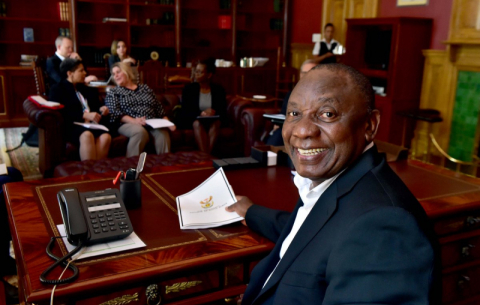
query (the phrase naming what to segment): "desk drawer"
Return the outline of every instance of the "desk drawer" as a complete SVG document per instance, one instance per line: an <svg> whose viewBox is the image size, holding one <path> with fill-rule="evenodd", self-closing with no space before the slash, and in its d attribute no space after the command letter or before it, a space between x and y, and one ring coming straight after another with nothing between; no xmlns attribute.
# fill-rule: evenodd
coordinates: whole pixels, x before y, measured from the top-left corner
<svg viewBox="0 0 480 305"><path fill-rule="evenodd" d="M465 213L460 215L434 220L434 229L438 236L443 236L463 232L471 231L480 228L480 211L473 211L470 213Z"/></svg>
<svg viewBox="0 0 480 305"><path fill-rule="evenodd" d="M442 303L449 303L455 301L465 300L473 297L480 294L480 266L476 265L478 266L473 267L469 267L458 271L442 275Z"/></svg>
<svg viewBox="0 0 480 305"><path fill-rule="evenodd" d="M464 234L457 239L453 236L446 238L440 240L441 245L441 249L442 267L445 268L470 262L475 260L480 259L480 231L474 235L471 234L475 232Z"/></svg>
<svg viewBox="0 0 480 305"><path fill-rule="evenodd" d="M152 280L133 287L118 287L116 292L110 293L106 293L100 296L92 297L76 302L76 305L98 304L102 305L123 304L130 304L134 305L143 304L147 304L147 298L149 298L149 304L168 304L180 299L183 299L204 294L221 289L221 270L213 270L195 274L193 273L183 277L178 277L171 279L162 280L158 281Z"/></svg>

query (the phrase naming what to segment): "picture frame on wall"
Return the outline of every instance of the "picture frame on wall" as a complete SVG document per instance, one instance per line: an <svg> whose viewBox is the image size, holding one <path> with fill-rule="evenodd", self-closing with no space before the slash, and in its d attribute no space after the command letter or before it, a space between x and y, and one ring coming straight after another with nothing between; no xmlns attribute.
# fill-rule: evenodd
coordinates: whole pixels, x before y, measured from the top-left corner
<svg viewBox="0 0 480 305"><path fill-rule="evenodd" d="M397 0L397 6L401 7L404 6L417 6L426 5L428 4L428 0Z"/></svg>

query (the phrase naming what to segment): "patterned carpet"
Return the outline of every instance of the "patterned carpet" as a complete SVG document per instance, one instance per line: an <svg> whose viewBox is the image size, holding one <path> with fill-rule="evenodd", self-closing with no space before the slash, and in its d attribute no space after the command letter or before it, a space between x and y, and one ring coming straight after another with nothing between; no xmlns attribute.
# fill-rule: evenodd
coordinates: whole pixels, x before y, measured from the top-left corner
<svg viewBox="0 0 480 305"><path fill-rule="evenodd" d="M20 144L22 137L22 133L26 132L27 128L23 127L21 128L6 128L0 129L0 152L1 162L5 163L8 166L13 166L21 171L25 180L34 180L41 179L42 176L38 168L38 155L39 149L36 147L28 147L25 143L19 148L14 151L7 153L5 151L13 148Z"/></svg>

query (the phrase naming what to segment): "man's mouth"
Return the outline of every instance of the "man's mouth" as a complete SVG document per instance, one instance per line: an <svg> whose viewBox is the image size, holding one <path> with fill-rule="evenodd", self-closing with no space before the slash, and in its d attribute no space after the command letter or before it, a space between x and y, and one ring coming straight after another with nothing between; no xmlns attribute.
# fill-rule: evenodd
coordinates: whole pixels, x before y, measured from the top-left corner
<svg viewBox="0 0 480 305"><path fill-rule="evenodd" d="M305 149L297 148L298 151L300 155L306 156L310 156L317 155L321 153L326 150L328 149L326 148L321 148Z"/></svg>

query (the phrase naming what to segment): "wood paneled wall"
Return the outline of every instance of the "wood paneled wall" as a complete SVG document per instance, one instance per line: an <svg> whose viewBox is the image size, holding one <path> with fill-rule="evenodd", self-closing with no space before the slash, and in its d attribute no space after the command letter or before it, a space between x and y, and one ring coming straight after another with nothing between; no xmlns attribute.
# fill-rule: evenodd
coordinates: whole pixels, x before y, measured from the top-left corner
<svg viewBox="0 0 480 305"><path fill-rule="evenodd" d="M347 18L373 18L378 16L378 10L379 0L324 0L323 3L321 24L319 24L318 32L322 34L325 24L330 23L335 24L335 33L334 38L343 45L345 45L346 33L347 26L346 21ZM299 69L303 61L312 57L313 43L309 44L305 44L293 43L291 46L291 62L293 67Z"/></svg>

